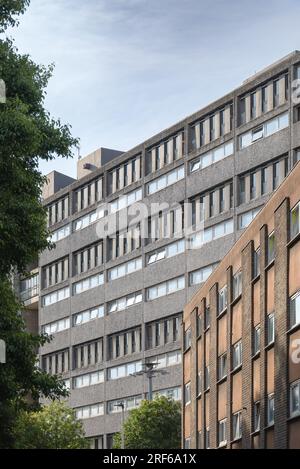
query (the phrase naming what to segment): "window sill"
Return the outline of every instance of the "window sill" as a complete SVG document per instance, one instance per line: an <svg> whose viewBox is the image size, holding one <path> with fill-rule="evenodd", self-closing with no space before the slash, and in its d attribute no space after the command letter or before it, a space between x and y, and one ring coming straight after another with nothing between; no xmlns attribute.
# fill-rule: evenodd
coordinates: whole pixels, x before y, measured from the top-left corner
<svg viewBox="0 0 300 469"><path fill-rule="evenodd" d="M295 415L290 415L287 419L288 423L290 421L294 421L295 419L299 419L300 417L300 410L299 412L294 414Z"/></svg>
<svg viewBox="0 0 300 469"><path fill-rule="evenodd" d="M270 269L274 266L275 262L275 258L273 258L270 262L269 261L265 267L265 269L266 271Z"/></svg>
<svg viewBox="0 0 300 469"><path fill-rule="evenodd" d="M242 364L239 365L233 369L232 369L230 373L232 374L230 375L232 375L238 372L242 369Z"/></svg>
<svg viewBox="0 0 300 469"><path fill-rule="evenodd" d="M287 246L289 248L290 248L296 243L300 240L300 232L298 233L292 238L288 241Z"/></svg>
<svg viewBox="0 0 300 469"><path fill-rule="evenodd" d="M221 318L227 311L227 307L222 310L222 311L217 314L217 319Z"/></svg>
<svg viewBox="0 0 300 469"><path fill-rule="evenodd" d="M286 333L289 334L293 333L300 329L300 323L298 323L294 325L288 329Z"/></svg>
<svg viewBox="0 0 300 469"><path fill-rule="evenodd" d="M251 358L253 359L251 360L253 360L257 359L260 355L260 350L258 351L254 354L253 354Z"/></svg>
<svg viewBox="0 0 300 469"><path fill-rule="evenodd" d="M221 384L222 383L227 380L227 375L226 375L222 377L217 380L217 385Z"/></svg>
<svg viewBox="0 0 300 469"><path fill-rule="evenodd" d="M272 348L274 347L275 341L276 340L274 340L270 342L266 345L264 349L266 350L264 351L267 351Z"/></svg>

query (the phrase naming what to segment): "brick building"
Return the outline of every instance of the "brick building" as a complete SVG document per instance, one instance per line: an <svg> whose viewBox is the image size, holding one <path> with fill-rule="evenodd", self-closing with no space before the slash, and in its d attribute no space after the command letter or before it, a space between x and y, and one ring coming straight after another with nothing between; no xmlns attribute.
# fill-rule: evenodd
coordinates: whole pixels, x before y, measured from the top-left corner
<svg viewBox="0 0 300 469"><path fill-rule="evenodd" d="M269 201L244 232L213 273L188 304L184 310L183 407L183 442L185 447L200 448L300 448L300 217L300 165L299 163L280 186Z"/></svg>

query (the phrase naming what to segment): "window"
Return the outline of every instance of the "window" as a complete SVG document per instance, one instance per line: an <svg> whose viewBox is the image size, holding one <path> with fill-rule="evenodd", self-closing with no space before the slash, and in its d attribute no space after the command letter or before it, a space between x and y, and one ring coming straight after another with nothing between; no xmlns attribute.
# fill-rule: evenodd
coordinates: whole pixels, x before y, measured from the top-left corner
<svg viewBox="0 0 300 469"><path fill-rule="evenodd" d="M273 103L274 107L277 107L279 104L279 81L278 79L273 82Z"/></svg>
<svg viewBox="0 0 300 469"><path fill-rule="evenodd" d="M242 413L241 411L232 415L232 437L234 441L240 439L242 436Z"/></svg>
<svg viewBox="0 0 300 469"><path fill-rule="evenodd" d="M206 281L218 264L219 263L215 263L215 264L210 265L190 273L189 276L190 286L197 285Z"/></svg>
<svg viewBox="0 0 300 469"><path fill-rule="evenodd" d="M205 330L209 328L210 324L210 308L207 306L205 309L204 315L205 325Z"/></svg>
<svg viewBox="0 0 300 469"><path fill-rule="evenodd" d="M255 252L254 250L253 265L253 278L256 278L260 273L260 248L258 248Z"/></svg>
<svg viewBox="0 0 300 469"><path fill-rule="evenodd" d="M117 199L116 199L110 203L110 213L114 213L122 209L134 204L136 202L142 199L142 190L143 189L139 188L122 196Z"/></svg>
<svg viewBox="0 0 300 469"><path fill-rule="evenodd" d="M70 328L70 319L68 318L64 318L64 319L54 322L47 324L43 326L42 327L43 332L49 335L63 331Z"/></svg>
<svg viewBox="0 0 300 469"><path fill-rule="evenodd" d="M274 424L274 394L270 394L267 398L267 425L270 426Z"/></svg>
<svg viewBox="0 0 300 469"><path fill-rule="evenodd" d="M141 292L137 292L135 293L112 301L108 303L108 314L110 314L114 312L119 312L124 310L130 307L142 302L142 294Z"/></svg>
<svg viewBox="0 0 300 469"><path fill-rule="evenodd" d="M184 391L184 399L185 405L188 405L191 401L191 387L190 383L186 383L188 384L185 384Z"/></svg>
<svg viewBox="0 0 300 469"><path fill-rule="evenodd" d="M240 177L239 180L239 204L241 204L245 203L245 177Z"/></svg>
<svg viewBox="0 0 300 469"><path fill-rule="evenodd" d="M101 404L93 404L93 405L76 408L75 409L76 418L79 419L83 419L95 417L102 415L104 415L104 406L101 402Z"/></svg>
<svg viewBox="0 0 300 469"><path fill-rule="evenodd" d="M185 285L185 280L184 276L181 276L176 278L149 288L147 290L147 300L150 301L158 298L164 296L171 294L182 289L184 289Z"/></svg>
<svg viewBox="0 0 300 469"><path fill-rule="evenodd" d="M190 327L185 331L184 336L184 350L187 350L191 345L191 329Z"/></svg>
<svg viewBox="0 0 300 469"><path fill-rule="evenodd" d="M108 380L112 380L121 378L126 377L139 372L142 370L142 362L140 361L136 361L138 362L133 362L115 367L109 368L108 371Z"/></svg>
<svg viewBox="0 0 300 469"><path fill-rule="evenodd" d="M238 219L239 229L243 229L247 227L252 221L260 211L262 207L260 207L246 212L240 215Z"/></svg>
<svg viewBox="0 0 300 469"><path fill-rule="evenodd" d="M109 414L113 414L122 412L122 406L119 404L123 404L124 408L125 411L129 411L135 408L139 407L140 404L142 400L142 395L138 395L136 396L115 400L107 402L107 413Z"/></svg>
<svg viewBox="0 0 300 469"><path fill-rule="evenodd" d="M210 431L209 427L207 427L205 433L205 449L210 449Z"/></svg>
<svg viewBox="0 0 300 469"><path fill-rule="evenodd" d="M285 113L271 120L249 132L245 133L240 136L240 147L241 149L245 148L250 145L263 138L273 134L278 131L288 127L289 123L289 117L288 113Z"/></svg>
<svg viewBox="0 0 300 469"><path fill-rule="evenodd" d="M232 285L233 291L233 300L234 300L240 296L242 292L242 272L240 271L233 276L233 287Z"/></svg>
<svg viewBox="0 0 300 469"><path fill-rule="evenodd" d="M98 306L89 310L84 311L76 314L73 317L73 326L77 326L88 322L102 317L104 316L104 306L102 305L103 306Z"/></svg>
<svg viewBox="0 0 300 469"><path fill-rule="evenodd" d="M151 361L151 363L156 363L155 369L162 369L171 366L177 365L181 363L181 351L177 350L177 351L168 352L168 353L154 357L150 357L152 358L147 361Z"/></svg>
<svg viewBox="0 0 300 469"><path fill-rule="evenodd" d="M180 166L174 170L156 179L155 179L147 184L147 194L150 195L159 191L175 183L184 178L185 173L184 168L184 166Z"/></svg>
<svg viewBox="0 0 300 469"><path fill-rule="evenodd" d="M200 396L202 392L202 372L200 371L198 371L197 378L197 395Z"/></svg>
<svg viewBox="0 0 300 469"><path fill-rule="evenodd" d="M220 380L226 377L227 371L227 355L225 352L224 354L218 357L218 379Z"/></svg>
<svg viewBox="0 0 300 469"><path fill-rule="evenodd" d="M108 280L111 281L125 276L142 269L142 258L138 258L133 260L126 263L121 264L108 270Z"/></svg>
<svg viewBox="0 0 300 469"><path fill-rule="evenodd" d="M299 148L295 150L293 156L293 162L294 166L299 160L300 162L300 150Z"/></svg>
<svg viewBox="0 0 300 469"><path fill-rule="evenodd" d="M239 100L239 121L240 125L245 124L246 122L246 101L245 97Z"/></svg>
<svg viewBox="0 0 300 469"><path fill-rule="evenodd" d="M260 402L258 401L259 402L255 402L253 408L253 431L256 432L260 430L260 414L261 416L260 407Z"/></svg>
<svg viewBox="0 0 300 469"><path fill-rule="evenodd" d="M300 204L298 204L291 210L290 221L290 236L292 240L300 231L300 221L299 210Z"/></svg>
<svg viewBox="0 0 300 469"><path fill-rule="evenodd" d="M228 156L232 155L234 150L233 141L231 141L221 146L216 148L210 152L206 153L195 159L190 163L190 173L204 168L209 166L218 161L222 160Z"/></svg>
<svg viewBox="0 0 300 469"><path fill-rule="evenodd" d="M267 261L269 265L274 259L275 257L275 234L273 233L271 233L268 238L267 247Z"/></svg>
<svg viewBox="0 0 300 469"><path fill-rule="evenodd" d="M184 449L190 449L191 442L191 438L185 438L184 441Z"/></svg>
<svg viewBox="0 0 300 469"><path fill-rule="evenodd" d="M73 223L73 227L74 231L77 231L85 228L91 224L104 217L105 216L105 212L104 207L100 207L88 214L83 217L76 219Z"/></svg>
<svg viewBox="0 0 300 469"><path fill-rule="evenodd" d="M204 386L205 384L205 390L208 390L210 386L210 371L209 366L206 366L205 369L205 381Z"/></svg>
<svg viewBox="0 0 300 469"><path fill-rule="evenodd" d="M232 360L232 366L233 370L237 369L242 363L242 342L240 341L233 345Z"/></svg>
<svg viewBox="0 0 300 469"><path fill-rule="evenodd" d="M267 315L267 345L271 344L274 342L275 334L274 322L275 320L274 313L270 313L272 314Z"/></svg>
<svg viewBox="0 0 300 469"><path fill-rule="evenodd" d="M61 289L44 296L42 300L42 303L44 307L48 306L63 300L70 297L70 291L69 287L67 287L62 289Z"/></svg>
<svg viewBox="0 0 300 469"><path fill-rule="evenodd" d="M289 324L290 329L296 325L300 324L300 292L297 292L294 296L290 298L290 307Z"/></svg>
<svg viewBox="0 0 300 469"><path fill-rule="evenodd" d="M21 301L25 301L30 299L38 295L39 293L39 273L30 276L30 277L22 279L20 282L20 299Z"/></svg>
<svg viewBox="0 0 300 469"><path fill-rule="evenodd" d="M55 243L65 238L70 235L70 225L67 225L57 230L52 232L50 235L50 241L54 243Z"/></svg>
<svg viewBox="0 0 300 469"><path fill-rule="evenodd" d="M158 395L167 397L176 401L182 400L181 399L181 387L176 387L174 388L170 388L161 390L154 392L154 396Z"/></svg>
<svg viewBox="0 0 300 469"><path fill-rule="evenodd" d="M218 442L219 446L223 446L226 445L227 441L226 436L226 424L227 420L226 418L218 422Z"/></svg>
<svg viewBox="0 0 300 469"><path fill-rule="evenodd" d="M103 371L99 371L79 376L74 378L74 387L75 389L94 385L105 382L104 381L104 371L102 370Z"/></svg>
<svg viewBox="0 0 300 469"><path fill-rule="evenodd" d="M185 244L184 240L180 240L150 254L149 253L147 264L152 264L161 260L164 259L172 257L185 251Z"/></svg>
<svg viewBox="0 0 300 469"><path fill-rule="evenodd" d="M79 294L83 292L101 285L103 285L104 281L104 277L102 273L84 279L84 280L77 282L73 284L73 293L74 295Z"/></svg>
<svg viewBox="0 0 300 469"><path fill-rule="evenodd" d="M193 234L190 238L190 249L197 249L203 247L203 245L216 239L220 238L229 234L233 233L233 219L230 219L215 225L213 227L207 228L197 233Z"/></svg>
<svg viewBox="0 0 300 469"><path fill-rule="evenodd" d="M292 417L300 415L300 381L293 382L295 383L290 384L290 417Z"/></svg>
<svg viewBox="0 0 300 469"><path fill-rule="evenodd" d="M220 314L226 309L227 305L227 286L225 286L219 291L218 296L218 314Z"/></svg>
<svg viewBox="0 0 300 469"><path fill-rule="evenodd" d="M253 332L253 355L256 355L260 350L260 336L261 330L260 325L258 325L254 327Z"/></svg>

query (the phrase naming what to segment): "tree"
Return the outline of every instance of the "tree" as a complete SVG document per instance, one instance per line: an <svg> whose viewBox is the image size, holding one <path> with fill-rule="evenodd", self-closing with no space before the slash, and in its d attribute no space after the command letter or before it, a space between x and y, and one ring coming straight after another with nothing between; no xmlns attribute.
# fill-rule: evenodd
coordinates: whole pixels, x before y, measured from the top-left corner
<svg viewBox="0 0 300 469"><path fill-rule="evenodd" d="M24 13L26 8L29 4L31 0L0 0L0 33L4 32L8 26L13 26L17 25L17 22L15 16Z"/></svg>
<svg viewBox="0 0 300 469"><path fill-rule="evenodd" d="M125 449L175 449L181 447L181 408L180 403L176 402L172 399L160 396L151 401L144 400L138 408L131 411L123 426L125 445ZM118 449L121 448L121 433L114 434L114 448Z"/></svg>
<svg viewBox="0 0 300 469"><path fill-rule="evenodd" d="M85 449L89 446L88 441L84 436L82 423L76 419L74 410L68 407L64 403L58 402L54 402L49 405L44 407L40 410L35 412L29 412L25 411L21 412L17 420L14 431L15 449Z"/></svg>
<svg viewBox="0 0 300 469"><path fill-rule="evenodd" d="M6 103L0 103L0 338L6 340L7 354L7 363L0 366L0 448L7 448L13 446L13 430L14 422L21 409L29 406L28 395L32 396L34 406L38 397L43 396L54 399L67 394L66 390L56 377L52 377L41 371L36 364L36 350L48 340L45 336L29 334L19 313L22 307L16 299L12 288L11 277L12 272L26 273L27 266L36 260L40 252L49 247L46 214L41 202L42 187L45 181L38 167L39 159L49 160L56 156L67 157L72 156L72 148L78 141L72 137L70 127L51 117L44 107L47 85L53 71L53 66L47 67L35 64L29 56L19 54L13 42L4 37L0 41L0 79L6 83ZM0 0L0 33L17 24L16 16L23 13L29 4L29 0Z"/></svg>

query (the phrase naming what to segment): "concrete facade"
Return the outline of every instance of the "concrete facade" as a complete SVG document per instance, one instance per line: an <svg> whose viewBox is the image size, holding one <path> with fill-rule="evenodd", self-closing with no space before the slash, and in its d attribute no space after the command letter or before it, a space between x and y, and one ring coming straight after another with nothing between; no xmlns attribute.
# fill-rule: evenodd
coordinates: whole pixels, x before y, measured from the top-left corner
<svg viewBox="0 0 300 469"><path fill-rule="evenodd" d="M55 249L42 253L39 260L40 283L41 287L38 305L39 328L43 328L61 320L69 320L69 327L53 334L53 340L40 350L41 364L47 363L51 370L63 369L62 378L68 381L71 387L70 404L74 409L101 403L100 415L83 419L87 435L96 447L110 447L111 435L120 429L120 413L108 413L108 402L133 397L146 396L147 382L143 376L109 379L109 369L116 366L145 360L181 350L181 337L176 331L176 320L199 287L206 274L200 273L195 284L191 284L192 272L210 266L212 270L233 245L257 209L262 207L293 165L300 147L300 123L294 121L295 107L292 101L292 81L297 75L300 64L300 52L294 52L269 68L246 81L242 86L201 110L123 154L111 153L112 160L97 168L89 166L84 169L80 159L80 179L58 190L43 200L49 211L49 228L58 238ZM202 249L189 249L189 239L185 239L185 249L176 255L148 264L149 255L175 241L174 236L164 237L159 234L154 241L143 238L134 246L128 242L126 229L122 231L118 246L97 228L97 223L82 222L83 228L79 230L79 220L105 205L108 220L112 215L109 208L119 199L129 194L125 201L130 201L133 191L142 191L139 197L148 208L154 203L180 204L194 201L193 213L197 220L203 207L204 226L211 239ZM176 388L175 395L180 398L182 379L182 368L178 358L177 363L166 367L167 374L158 374L154 379L154 392ZM173 293L150 300L148 288L182 276L186 285ZM142 258L142 268L121 278L110 280L110 268ZM119 311L109 313L110 302L122 298L140 291L143 300ZM74 389L75 377L103 370L104 381L97 384ZM183 167L185 175L169 186L155 192L152 188L158 178L175 171L180 172ZM102 306L103 317L74 326L75 314ZM102 273L104 283L75 295L77 282ZM75 345L82 345L82 367L74 369ZM264 134L258 139L251 134L252 144L246 147L244 134L261 129ZM101 264L91 247L102 239ZM76 270L74 253L83 252L80 273ZM248 112L249 98L255 92L257 107ZM225 229L221 223L231 220L233 224L221 236L219 231ZM166 225L174 215L165 210L162 216ZM265 86L269 90L265 108L261 104ZM101 363L97 346L92 342L101 338ZM275 84L278 78L280 82L278 97ZM112 360L110 346L118 356ZM243 110L244 102L247 110L244 123ZM147 330L152 330L152 339L146 336ZM117 211L121 215L128 207ZM98 154L94 152L93 163Z"/></svg>

